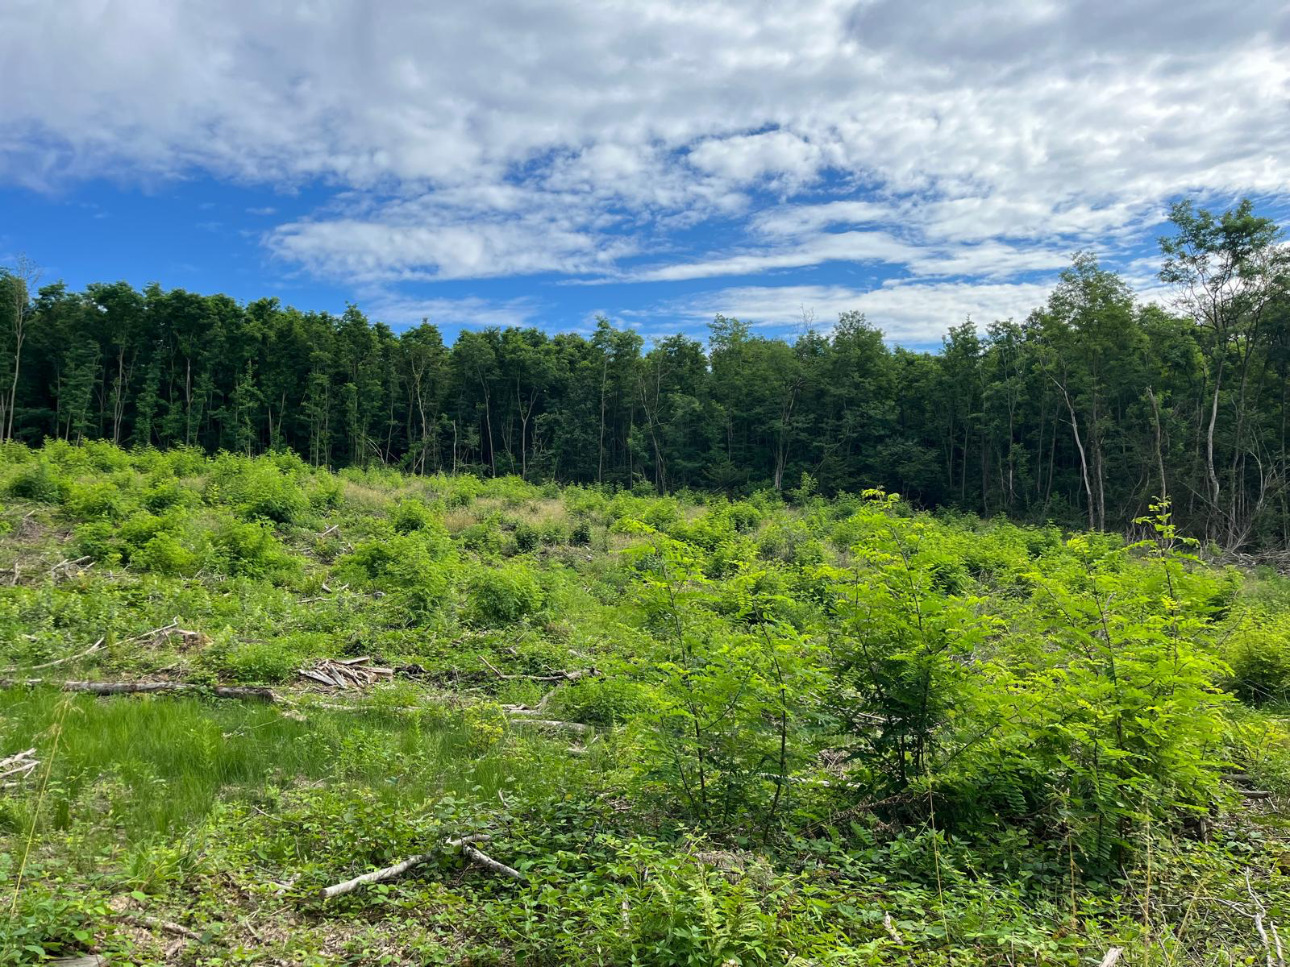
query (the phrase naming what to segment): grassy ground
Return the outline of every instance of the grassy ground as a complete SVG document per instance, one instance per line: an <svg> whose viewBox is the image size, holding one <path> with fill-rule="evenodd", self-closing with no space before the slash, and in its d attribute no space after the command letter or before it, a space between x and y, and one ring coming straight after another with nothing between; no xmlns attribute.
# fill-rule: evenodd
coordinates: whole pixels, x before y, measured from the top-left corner
<svg viewBox="0 0 1290 967"><path fill-rule="evenodd" d="M1122 541L1072 545L1051 529L930 519L852 499L726 503L370 471L331 476L289 460L125 453L98 445L0 456L0 663L9 679L42 681L0 690L0 758L34 747L39 766L0 793L0 965L95 950L114 963L1095 964L1115 945L1129 964L1264 963L1290 907L1289 750L1276 703L1289 679L1286 582L1191 559L1159 569L1149 549L1119 558ZM397 673L365 689L328 689L298 675L319 660L366 656ZM433 855L405 876L323 902L319 888L423 852ZM187 693L97 697L58 690L75 680L194 683ZM523 873L519 883L473 864L445 840L487 832L486 854ZM944 701L916 706L930 723L919 733L896 692L909 680ZM276 703L219 699L205 686L271 685ZM1097 642L1122 642L1110 687ZM953 643L917 667L911 640ZM536 728L533 717L586 725L591 731ZM562 670L588 672L576 681L547 680Z"/></svg>

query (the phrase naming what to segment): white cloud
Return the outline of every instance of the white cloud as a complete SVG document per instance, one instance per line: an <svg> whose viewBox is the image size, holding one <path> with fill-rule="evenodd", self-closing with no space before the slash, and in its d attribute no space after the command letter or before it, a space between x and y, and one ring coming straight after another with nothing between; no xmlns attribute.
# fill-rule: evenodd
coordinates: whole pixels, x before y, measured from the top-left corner
<svg viewBox="0 0 1290 967"><path fill-rule="evenodd" d="M338 280L461 279L544 273L659 282L806 268L840 261L883 265L928 282L889 290L940 298L963 276L993 280L977 292L1060 265L1059 256L1081 245L1128 246L1180 193L1290 195L1289 8L1277 0L1109 3L1098 0L937 0L818 0L788 5L762 0L612 0L606 3L488 0L466 5L334 0L201 2L197 0L9 0L0 17L0 182L35 187L98 176L139 181L203 173L286 189L321 180L342 193L340 201L267 231L264 241L281 259Z"/></svg>
<svg viewBox="0 0 1290 967"><path fill-rule="evenodd" d="M759 326L790 327L801 325L804 312L825 328L844 311L858 310L893 343L919 345L936 343L948 328L970 318L982 327L998 320L1021 319L1047 299L1049 286L1030 283L979 284L942 282L929 283L890 284L868 291L843 286L797 285L736 287L723 289L668 308L668 312L697 321L707 321L719 312Z"/></svg>
<svg viewBox="0 0 1290 967"><path fill-rule="evenodd" d="M369 318L384 322L393 327L399 328L418 325L423 319L438 326L462 326L476 328L495 326L523 326L530 322L537 310L533 303L526 299L515 299L496 302L476 297L454 298L413 298L389 292L369 293L364 301L365 311Z"/></svg>

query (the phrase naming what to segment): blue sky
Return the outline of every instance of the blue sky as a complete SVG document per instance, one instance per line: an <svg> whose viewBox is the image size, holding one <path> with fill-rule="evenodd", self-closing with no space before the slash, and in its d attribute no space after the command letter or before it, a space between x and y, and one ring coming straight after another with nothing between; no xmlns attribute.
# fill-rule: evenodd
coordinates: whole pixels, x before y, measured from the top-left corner
<svg viewBox="0 0 1290 967"><path fill-rule="evenodd" d="M950 324L1022 316L1040 301L1072 250L1092 246L1148 299L1166 298L1154 282L1156 239L1169 202L1193 195L1219 207L1246 193L1281 215L1290 185L1289 17L1281 3L944 2L583 2L492 0L453 7L404 0L198 3L181 0L10 0L0 14L0 261L23 252L68 284L120 279L340 311L348 300L398 328L427 316L450 333L465 325L532 324L552 330L585 329L597 312L649 335L700 331L718 310L780 335L856 307L904 346L935 345Z"/></svg>

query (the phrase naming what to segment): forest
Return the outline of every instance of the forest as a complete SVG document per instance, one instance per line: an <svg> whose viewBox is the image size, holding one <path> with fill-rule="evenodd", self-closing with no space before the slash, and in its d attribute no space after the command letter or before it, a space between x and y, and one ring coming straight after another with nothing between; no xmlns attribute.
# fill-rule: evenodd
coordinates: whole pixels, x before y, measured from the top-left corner
<svg viewBox="0 0 1290 967"><path fill-rule="evenodd" d="M432 321L397 332L351 306L341 315L297 311L270 297L243 304L228 297L109 282L71 291L61 283L41 285L37 267L24 263L3 276L0 437L24 442L104 440L123 446L190 447L247 454L292 450L320 468L387 466L418 474L462 472L631 488L643 480L662 494L696 489L737 497L810 485L826 495L880 486L916 504L1026 521L1122 532L1158 498L1170 498L1178 527L1230 549L1270 549L1290 541L1290 501L1287 497L1287 402L1290 395L1290 302L1287 298L1287 254L1279 227L1245 201L1221 213L1178 202L1156 264L1167 301L1145 302L1090 252L1077 253L1046 301L1025 319L956 324L935 353L890 347L860 313L847 312L830 328L805 327L792 341L764 337L734 318L716 317L707 344L680 334L646 345L638 333L599 319L593 332L550 335L536 328L463 330L449 347Z"/></svg>

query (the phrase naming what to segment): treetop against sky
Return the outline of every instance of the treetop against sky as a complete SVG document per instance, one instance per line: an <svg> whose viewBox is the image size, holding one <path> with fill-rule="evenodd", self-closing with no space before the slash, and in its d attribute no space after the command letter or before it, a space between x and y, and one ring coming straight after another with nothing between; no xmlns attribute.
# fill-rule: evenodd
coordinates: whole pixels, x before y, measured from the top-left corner
<svg viewBox="0 0 1290 967"><path fill-rule="evenodd" d="M382 3L37 2L22 0L0 7L0 259L24 252L74 286L114 278L255 298L270 292L304 308L339 310L350 300L398 328L427 317L448 329L512 323L591 331L597 312L649 335L700 329L718 310L780 333L857 308L903 345L935 345L950 324L1021 316L1041 302L1072 251L1089 246L1144 294L1158 286L1156 240L1169 204L1186 194L1220 209L1249 194L1273 217L1284 217L1290 132L1287 8L1271 0L1244 3L950 2L531 3L497 0L448 7L398 0Z"/></svg>

